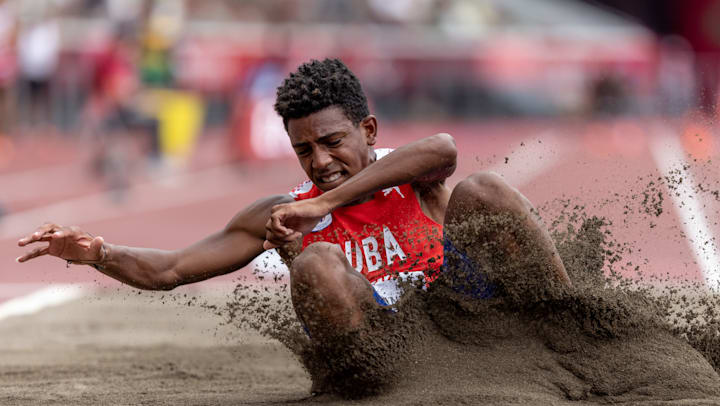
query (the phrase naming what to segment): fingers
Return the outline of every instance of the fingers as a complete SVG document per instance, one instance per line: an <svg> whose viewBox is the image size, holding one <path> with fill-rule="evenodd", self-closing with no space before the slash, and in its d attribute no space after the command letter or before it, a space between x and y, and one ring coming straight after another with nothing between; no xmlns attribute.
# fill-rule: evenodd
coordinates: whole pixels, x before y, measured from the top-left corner
<svg viewBox="0 0 720 406"><path fill-rule="evenodd" d="M77 226L65 227L52 223L48 222L39 227L31 234L18 240L18 245L22 247L35 242L42 241L50 241L71 236L72 237L86 247L89 246L89 242L85 243L81 242L84 238L90 236Z"/></svg>
<svg viewBox="0 0 720 406"><path fill-rule="evenodd" d="M48 247L38 247L17 258L16 259L17 262L22 263L34 258L48 254Z"/></svg>
<svg viewBox="0 0 720 406"><path fill-rule="evenodd" d="M281 239L273 239L269 236L267 236L263 244L263 249L267 250L280 247L281 246L294 241L297 239L302 237L302 233L298 232L293 232L285 238Z"/></svg>
<svg viewBox="0 0 720 406"><path fill-rule="evenodd" d="M81 231L76 227L64 227L47 235L49 237L49 241L55 241L59 242L62 241L63 245L68 242L79 245L84 248L90 248L93 238L93 237Z"/></svg>
<svg viewBox="0 0 720 406"><path fill-rule="evenodd" d="M285 244L289 243L293 241L302 234L298 232L294 232L288 235L282 236L277 236L270 232L266 232L266 238L263 245L264 249L276 248Z"/></svg>
<svg viewBox="0 0 720 406"><path fill-rule="evenodd" d="M47 241L48 238L50 238L50 234L54 231L61 228L61 227L56 224L47 222L41 226L36 229L33 233L25 237L18 240L18 245L22 247L34 242L41 241Z"/></svg>
<svg viewBox="0 0 720 406"><path fill-rule="evenodd" d="M292 234L295 230L290 229L283 224L286 214L282 209L283 209L285 205L278 205L272 208L272 213L266 224L266 229L267 235L272 238L267 239L271 241L274 239L283 239L288 236Z"/></svg>
<svg viewBox="0 0 720 406"><path fill-rule="evenodd" d="M66 259L97 260L102 252L103 238L94 237L75 226L69 227L65 227L52 223L48 222L39 227L31 234L18 240L18 245L22 247L38 242L48 242L47 246L36 248L17 258L16 261L21 263L42 255L49 255Z"/></svg>
<svg viewBox="0 0 720 406"><path fill-rule="evenodd" d="M294 230L286 227L283 222L288 215L284 209L289 205L283 204L273 207L271 215L266 228L272 230L272 232L278 235L287 235L291 234Z"/></svg>
<svg viewBox="0 0 720 406"><path fill-rule="evenodd" d="M276 248L295 241L303 236L301 231L292 227L287 227L287 222L292 221L291 225L296 223L298 216L302 218L302 214L298 214L296 207L293 203L288 204L281 204L277 205L272 208L270 217L266 224L266 238L263 244L263 248L267 250L269 249Z"/></svg>
<svg viewBox="0 0 720 406"><path fill-rule="evenodd" d="M279 247L293 241L302 235L301 233L288 228L283 225L281 219L281 213L275 211L268 220L266 224L266 238L263 244L263 248L266 250Z"/></svg>

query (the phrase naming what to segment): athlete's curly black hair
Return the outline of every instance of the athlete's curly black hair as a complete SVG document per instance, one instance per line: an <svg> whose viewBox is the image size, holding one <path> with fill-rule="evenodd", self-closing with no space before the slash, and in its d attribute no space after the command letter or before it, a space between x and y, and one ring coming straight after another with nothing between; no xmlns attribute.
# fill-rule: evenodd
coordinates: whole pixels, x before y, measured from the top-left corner
<svg viewBox="0 0 720 406"><path fill-rule="evenodd" d="M326 59L322 61L312 60L299 66L296 72L290 74L278 88L275 109L282 118L286 129L289 120L308 116L330 106L340 106L348 119L355 125L369 115L369 111L366 97L356 76L338 59Z"/></svg>

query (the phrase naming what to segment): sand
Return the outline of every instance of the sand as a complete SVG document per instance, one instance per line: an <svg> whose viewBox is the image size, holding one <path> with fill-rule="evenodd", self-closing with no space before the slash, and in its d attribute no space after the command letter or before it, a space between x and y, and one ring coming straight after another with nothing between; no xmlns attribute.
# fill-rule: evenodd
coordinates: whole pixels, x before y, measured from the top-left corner
<svg viewBox="0 0 720 406"><path fill-rule="evenodd" d="M88 297L30 316L5 320L0 325L3 348L0 352L0 405L102 405L213 405L310 403L335 404L493 404L510 405L541 404L564 405L616 403L658 405L713 405L719 403L717 375L699 353L671 335L652 332L631 337L597 340L590 346L586 341L559 351L535 336L528 336L521 320L514 320L522 333L504 336L466 331L464 336L448 338L438 330L427 332L403 368L403 379L380 395L349 401L330 394L308 399L311 379L291 352L275 341L226 325L208 309L184 304L181 300L160 300L161 294L132 294L122 291L97 291ZM223 303L226 294L204 292L201 296L210 302ZM603 385L591 386L590 381L600 382L592 374L614 377Z"/></svg>
<svg viewBox="0 0 720 406"><path fill-rule="evenodd" d="M128 289L117 291L99 290L82 299L29 316L6 319L0 325L3 347L0 351L0 404L5 405L140 405L225 405L278 403L307 397L310 383L307 375L284 347L255 333L221 326L221 320L208 311L196 306L187 306L179 300L159 300L163 295L145 292L140 295ZM209 300L224 300L224 296L207 291L202 296Z"/></svg>

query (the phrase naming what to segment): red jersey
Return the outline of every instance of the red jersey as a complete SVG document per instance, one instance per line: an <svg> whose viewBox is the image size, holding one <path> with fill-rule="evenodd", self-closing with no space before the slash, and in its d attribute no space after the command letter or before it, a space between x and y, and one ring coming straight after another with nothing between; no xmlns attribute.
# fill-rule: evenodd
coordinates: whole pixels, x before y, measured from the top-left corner
<svg viewBox="0 0 720 406"><path fill-rule="evenodd" d="M394 302L400 294L397 281L397 277L425 278L426 283L435 280L443 263L442 226L425 215L411 185L406 184L389 188L376 192L371 200L355 205L338 208L321 220L310 233L303 238L303 249L317 240L338 244L345 254L350 265L363 274L379 293L390 302ZM303 200L319 196L324 193L309 180L294 189L290 194L296 200ZM376 154L377 160L389 153L390 149L377 149Z"/></svg>

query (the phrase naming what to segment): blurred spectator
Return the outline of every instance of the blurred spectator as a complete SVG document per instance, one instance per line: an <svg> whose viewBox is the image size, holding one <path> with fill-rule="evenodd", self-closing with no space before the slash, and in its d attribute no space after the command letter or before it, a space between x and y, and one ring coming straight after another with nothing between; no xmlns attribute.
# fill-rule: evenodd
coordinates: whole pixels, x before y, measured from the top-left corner
<svg viewBox="0 0 720 406"><path fill-rule="evenodd" d="M140 61L140 68L143 82L148 85L160 87L170 87L173 83L174 76L173 61L173 52L174 46L182 30L185 11L184 2L175 0L157 0L155 3L142 37L142 53Z"/></svg>
<svg viewBox="0 0 720 406"><path fill-rule="evenodd" d="M125 26L118 26L114 37L110 39L96 57L92 79L92 91L91 106L95 113L101 115L110 114L111 110L125 108L128 101L138 88L137 76L135 70L135 47L131 27Z"/></svg>
<svg viewBox="0 0 720 406"><path fill-rule="evenodd" d="M615 115L624 113L629 111L630 107L628 98L629 90L623 80L609 70L605 70L599 72L595 78L589 82L589 88L590 108L592 113L600 115Z"/></svg>
<svg viewBox="0 0 720 406"><path fill-rule="evenodd" d="M99 174L105 177L111 189L121 191L128 185L129 169L128 158L124 152L129 141L127 137L138 133L146 139L146 151L151 160L159 159L158 129L157 120L138 108L137 97L140 87L136 65L138 49L132 26L119 25L114 37L108 41L96 58L91 83L91 95L87 110L86 130L96 135L99 140L99 149L96 155L95 168ZM122 199L122 194L118 193L117 197Z"/></svg>
<svg viewBox="0 0 720 406"><path fill-rule="evenodd" d="M17 42L17 50L19 69L20 100L23 116L23 124L33 127L49 124L51 117L51 104L50 95L52 78L57 68L60 54L60 33L58 22L52 17L37 17L21 28Z"/></svg>

